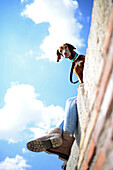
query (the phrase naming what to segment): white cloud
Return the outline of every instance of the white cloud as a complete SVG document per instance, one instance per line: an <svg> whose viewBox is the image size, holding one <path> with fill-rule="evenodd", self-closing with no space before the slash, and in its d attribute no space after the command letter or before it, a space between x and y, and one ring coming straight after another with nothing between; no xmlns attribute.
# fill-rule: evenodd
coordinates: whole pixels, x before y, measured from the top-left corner
<svg viewBox="0 0 113 170"><path fill-rule="evenodd" d="M34 138L40 137L41 136L45 134L46 132L47 131L39 128L31 128L31 130L34 134Z"/></svg>
<svg viewBox="0 0 113 170"><path fill-rule="evenodd" d="M11 88L8 89L6 94L5 97L5 103L4 107L0 109L0 139L4 139L9 141L10 142L17 142L17 141L25 139L27 137L31 138L30 137L30 132L28 133L29 130L35 134L32 128L39 128L43 129L48 130L51 126L56 125L60 118L63 117L64 113L63 109L59 106L49 105L51 106L44 106L43 102L40 100L38 100L39 94L36 94L35 91L34 87L30 85L21 85L16 83L16 85L13 84Z"/></svg>
<svg viewBox="0 0 113 170"><path fill-rule="evenodd" d="M28 2L30 0L21 0L21 3Z"/></svg>
<svg viewBox="0 0 113 170"><path fill-rule="evenodd" d="M29 151L24 148L22 148L22 153L24 154L28 152Z"/></svg>
<svg viewBox="0 0 113 170"><path fill-rule="evenodd" d="M15 158L11 158L7 157L6 158L3 162L0 162L0 170L25 170L26 168L30 168L31 166L26 164L26 160L22 157L18 155L17 154Z"/></svg>
<svg viewBox="0 0 113 170"><path fill-rule="evenodd" d="M80 36L80 30L82 29L82 25L74 18L75 12L78 7L78 2L75 0L76 1L68 0L47 0L49 1L41 0L33 0L35 1L31 4L26 6L25 10L20 14L23 16L25 16L33 20L36 24L43 23L45 22L46 23L48 22L50 26L48 32L49 30L49 35L45 37L40 47L42 49L43 53L43 55L42 56L38 56L37 59L46 58L47 58L51 61L56 61L56 49L63 43L67 42L72 44L79 48L83 46L83 40Z"/></svg>

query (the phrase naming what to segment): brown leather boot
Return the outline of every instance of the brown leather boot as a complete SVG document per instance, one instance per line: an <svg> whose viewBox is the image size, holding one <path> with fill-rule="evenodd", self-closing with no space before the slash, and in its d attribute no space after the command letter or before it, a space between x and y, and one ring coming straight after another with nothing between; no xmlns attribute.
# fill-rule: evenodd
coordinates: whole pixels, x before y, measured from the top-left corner
<svg viewBox="0 0 113 170"><path fill-rule="evenodd" d="M62 145L61 145L58 147L52 149L48 149L44 152L51 154L56 154L60 157L58 158L64 161L68 161L68 160L71 150L72 145L75 139L68 131L65 131L63 134L63 139L62 137L63 141Z"/></svg>
<svg viewBox="0 0 113 170"><path fill-rule="evenodd" d="M32 140L27 143L27 147L30 151L37 152L45 151L47 149L58 147L62 144L62 130L59 128L55 128L51 129L48 133L41 137L34 140Z"/></svg>

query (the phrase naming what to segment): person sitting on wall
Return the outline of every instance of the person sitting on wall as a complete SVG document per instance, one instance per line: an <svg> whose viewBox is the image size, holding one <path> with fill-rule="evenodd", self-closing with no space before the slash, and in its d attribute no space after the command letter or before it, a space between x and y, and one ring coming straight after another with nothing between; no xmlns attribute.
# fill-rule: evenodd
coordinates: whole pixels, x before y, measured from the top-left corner
<svg viewBox="0 0 113 170"><path fill-rule="evenodd" d="M45 152L50 154L52 153L58 155L60 159L64 161L68 161L68 160L71 150L72 145L75 139L74 134L77 127L78 116L77 109L77 97L71 97L73 98L69 98L66 102L65 111L65 117L63 121L62 119L62 122L54 128L50 129L45 135L36 139L32 140L27 143L27 148L31 151L36 152L40 152L45 151Z"/></svg>

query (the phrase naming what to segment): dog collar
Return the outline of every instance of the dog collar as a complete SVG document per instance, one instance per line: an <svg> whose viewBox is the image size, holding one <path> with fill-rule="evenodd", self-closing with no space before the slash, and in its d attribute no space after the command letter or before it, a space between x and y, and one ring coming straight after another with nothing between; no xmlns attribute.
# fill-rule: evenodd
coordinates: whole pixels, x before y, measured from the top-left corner
<svg viewBox="0 0 113 170"><path fill-rule="evenodd" d="M73 59L71 59L71 62L74 62L78 55L75 51L75 55Z"/></svg>

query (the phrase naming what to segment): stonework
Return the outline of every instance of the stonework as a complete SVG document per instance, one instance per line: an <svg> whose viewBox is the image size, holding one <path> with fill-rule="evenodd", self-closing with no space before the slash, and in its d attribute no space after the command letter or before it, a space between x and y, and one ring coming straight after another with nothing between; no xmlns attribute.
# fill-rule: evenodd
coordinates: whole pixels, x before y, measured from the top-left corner
<svg viewBox="0 0 113 170"><path fill-rule="evenodd" d="M87 51L83 75L84 83L79 86L78 91L77 103L78 111L78 127L75 133L75 141L72 147L71 154L69 159L67 163L66 170L88 170L86 169L93 170L108 170L106 169L112 170L113 168L113 110L112 106L113 106L113 50L113 4L112 0L94 0L91 25Z"/></svg>
<svg viewBox="0 0 113 170"><path fill-rule="evenodd" d="M104 39L107 31L109 18L112 6L112 0L94 0L94 6L92 12L92 19L91 24L90 33L88 41L88 46L86 54L86 58L84 70L84 82L85 90L88 96L89 104L91 100L92 99L92 95L95 90L96 86L98 83L99 78L101 70L101 66L103 63L102 55L103 45Z"/></svg>

